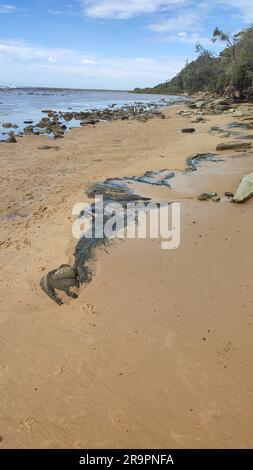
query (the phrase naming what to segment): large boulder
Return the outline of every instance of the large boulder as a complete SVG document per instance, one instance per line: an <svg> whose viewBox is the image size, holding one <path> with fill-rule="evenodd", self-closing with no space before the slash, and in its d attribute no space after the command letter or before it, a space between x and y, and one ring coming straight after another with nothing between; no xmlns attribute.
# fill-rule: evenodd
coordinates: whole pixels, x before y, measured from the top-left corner
<svg viewBox="0 0 253 470"><path fill-rule="evenodd" d="M233 200L234 202L239 203L245 202L245 201L253 196L253 173L251 173L243 177L234 195Z"/></svg>

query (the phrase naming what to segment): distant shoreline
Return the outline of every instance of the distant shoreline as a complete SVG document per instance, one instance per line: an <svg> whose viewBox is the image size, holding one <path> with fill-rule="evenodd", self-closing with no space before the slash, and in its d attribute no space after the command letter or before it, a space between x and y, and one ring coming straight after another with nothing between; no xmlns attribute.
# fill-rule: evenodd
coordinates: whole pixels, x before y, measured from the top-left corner
<svg viewBox="0 0 253 470"><path fill-rule="evenodd" d="M44 87L38 86L40 87L32 86L6 86L2 85L1 87L0 85L0 91L4 91L9 90L9 91L16 90L34 90L45 91L43 90L50 91L54 91L52 92L58 91L62 92L63 91L85 92L89 91L96 92L124 92L129 93L133 92L130 90L109 89L83 88L53 87Z"/></svg>

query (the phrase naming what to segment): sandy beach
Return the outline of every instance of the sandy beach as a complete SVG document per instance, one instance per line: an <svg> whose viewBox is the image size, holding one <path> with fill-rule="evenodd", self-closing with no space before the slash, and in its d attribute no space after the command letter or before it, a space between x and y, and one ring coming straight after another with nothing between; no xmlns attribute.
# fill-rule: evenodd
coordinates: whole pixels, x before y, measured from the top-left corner
<svg viewBox="0 0 253 470"><path fill-rule="evenodd" d="M0 206L1 229L0 308L0 448L252 448L253 388L252 356L253 304L251 245L253 231L251 219L253 199L241 204L233 204L223 195L225 191L235 191L243 175L253 172L253 152L216 151L216 145L229 140L209 133L211 126L225 126L235 119L228 115L206 116L206 122L190 124L191 119L180 115L184 105L165 108L166 119L155 118L145 123L134 121L118 121L70 130L63 139L53 140L37 136L24 136L15 144L0 144L1 201ZM111 177L141 175L149 170L165 169L183 171L190 154L214 152L224 161L216 163L205 162L185 180L175 179L175 188L157 188L160 200L181 201L181 244L177 250L161 250L160 240L117 240L97 251L93 265L95 276L90 284L79 289L79 297L75 301L62 296L65 303L60 307L45 295L39 284L42 276L64 263L73 264L73 254L76 241L72 236L72 208L75 203L86 201L85 189L89 183ZM203 191L217 191L221 197L220 203L196 200ZM182 134L180 129L191 126L197 130L191 134ZM38 149L44 145L53 146L48 150Z"/></svg>

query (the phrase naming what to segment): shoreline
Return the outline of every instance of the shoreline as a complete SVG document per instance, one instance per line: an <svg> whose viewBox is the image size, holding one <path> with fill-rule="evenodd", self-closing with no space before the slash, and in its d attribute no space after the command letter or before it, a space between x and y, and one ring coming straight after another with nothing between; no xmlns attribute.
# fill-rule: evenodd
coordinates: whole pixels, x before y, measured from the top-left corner
<svg viewBox="0 0 253 470"><path fill-rule="evenodd" d="M136 96L128 92L106 91L83 91L63 92L59 90L44 92L39 89L26 89L21 92L17 89L10 91L3 91L1 104L2 116L6 116L7 121L0 118L0 127L2 128L1 139L1 143L16 143L17 140L25 135L44 135L57 139L64 138L66 132L73 128L77 128L88 125L96 125L103 122L109 122L120 119L125 120L139 120L144 122L159 114L162 118L162 110L165 106L182 102L182 98L178 97L168 97L167 99L160 95L147 96L143 95L139 98L142 101L136 101ZM65 97L63 104L61 100ZM10 99L10 94L14 95Z"/></svg>
<svg viewBox="0 0 253 470"><path fill-rule="evenodd" d="M18 213L18 219L2 223L1 245L2 267L0 276L2 337L0 374L2 411L0 434L3 438L1 448L19 447L131 448L251 447L252 393L251 355L252 301L251 265L249 255L252 231L250 221L252 200L243 205L230 204L224 197L219 204L197 201L197 195L204 190L230 191L234 192L243 174L251 169L252 150L235 154L231 150L216 152L217 145L231 139L207 133L212 126L225 126L235 118L228 115L206 115L206 122L195 123L196 132L189 135L180 133L182 128L192 126L190 117L177 114L186 107L181 105L164 110L167 119L154 119L145 123L133 121L119 121L73 130L63 139L51 142L41 136L26 136L16 144L0 146L2 185L1 217L9 218ZM90 183L110 177L139 176L149 170L167 169L184 172L186 158L193 154L214 152L226 162L205 164L193 173L188 188L177 181L178 187L168 191L168 197L182 200L182 242L179 250L165 252L160 250L160 240L117 241L108 248L99 249L94 264L96 274L91 284L80 288L78 300L68 300L60 309L40 290L39 281L43 275L63 263L72 262L75 241L71 239L71 209L76 202L87 201L83 190ZM50 143L53 148L44 151L37 148Z"/></svg>

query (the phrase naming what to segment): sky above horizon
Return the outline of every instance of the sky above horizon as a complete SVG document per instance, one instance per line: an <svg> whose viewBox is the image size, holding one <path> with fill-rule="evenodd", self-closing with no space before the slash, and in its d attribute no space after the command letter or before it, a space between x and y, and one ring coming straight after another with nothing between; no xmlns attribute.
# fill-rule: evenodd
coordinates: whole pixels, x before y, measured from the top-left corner
<svg viewBox="0 0 253 470"><path fill-rule="evenodd" d="M253 0L119 0L7 0L4 4L0 1L0 55L1 63L0 86L41 86L110 89L131 89L135 87L152 86L173 77L185 65L186 61L196 59L195 44L199 42L218 53L222 47L218 44L214 46L210 40L213 30L217 26L232 34L253 24Z"/></svg>

